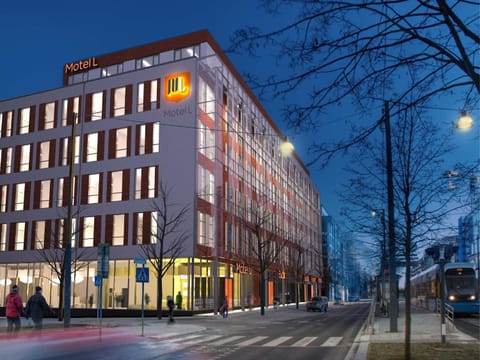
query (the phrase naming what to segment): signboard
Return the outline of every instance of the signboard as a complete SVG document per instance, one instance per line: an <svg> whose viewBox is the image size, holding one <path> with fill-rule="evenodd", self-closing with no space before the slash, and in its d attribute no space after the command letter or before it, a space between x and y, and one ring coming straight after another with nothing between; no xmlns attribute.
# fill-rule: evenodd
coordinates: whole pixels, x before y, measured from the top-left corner
<svg viewBox="0 0 480 360"><path fill-rule="evenodd" d="M145 265L146 263L146 259L144 258L134 258L134 264L141 264Z"/></svg>
<svg viewBox="0 0 480 360"><path fill-rule="evenodd" d="M102 277L97 275L97 276L94 277L94 283L96 287L98 287L102 286Z"/></svg>
<svg viewBox="0 0 480 360"><path fill-rule="evenodd" d="M149 268L141 267L143 268L136 268L136 282L142 283L149 282Z"/></svg>
<svg viewBox="0 0 480 360"><path fill-rule="evenodd" d="M99 244L98 247L98 254L97 271L97 275L102 277L103 278L108 278L109 272L109 245L107 244Z"/></svg>

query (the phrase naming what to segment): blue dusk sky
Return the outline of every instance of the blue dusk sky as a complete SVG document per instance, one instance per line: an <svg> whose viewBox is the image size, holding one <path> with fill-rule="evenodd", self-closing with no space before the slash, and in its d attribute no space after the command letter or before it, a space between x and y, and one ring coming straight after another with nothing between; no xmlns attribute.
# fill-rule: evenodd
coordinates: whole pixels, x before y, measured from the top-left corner
<svg viewBox="0 0 480 360"><path fill-rule="evenodd" d="M295 13L271 15L266 14L256 0L234 1L217 0L203 1L194 0L174 1L154 0L134 1L118 0L76 1L54 0L26 0L22 1L3 1L0 7L0 100L26 95L62 86L63 65L70 62L104 54L204 29L208 30L224 50L230 46L230 38L234 31L245 26L257 26L262 29L272 28L294 17ZM342 171L345 159L339 158L325 168L313 167L309 168L311 175L321 194L322 203L330 214L339 219L341 206L336 192L341 191L339 184L345 180L346 173ZM263 105L285 135L289 136L304 164L310 161L307 149L312 135L292 135L286 127L280 115L283 103L277 100L261 100ZM274 70L277 65L267 57L250 58L246 55L227 55L240 73L251 72L261 75L262 70ZM464 157L471 161L479 158L480 147L472 134L457 134L454 139L459 145L458 153L452 155L452 164ZM329 140L334 132L340 134L349 130L343 120L328 119L332 127L314 135L317 141ZM451 106L452 110L442 112L440 116L446 124L452 124L458 115L457 106ZM381 117L381 108L373 110ZM287 70L278 67L279 72Z"/></svg>

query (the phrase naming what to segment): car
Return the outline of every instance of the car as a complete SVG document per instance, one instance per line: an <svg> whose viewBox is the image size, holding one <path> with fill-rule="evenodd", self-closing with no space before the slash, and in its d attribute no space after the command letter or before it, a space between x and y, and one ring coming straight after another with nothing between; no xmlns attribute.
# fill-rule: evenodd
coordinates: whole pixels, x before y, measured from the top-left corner
<svg viewBox="0 0 480 360"><path fill-rule="evenodd" d="M306 311L314 311L318 310L321 312L327 312L328 308L328 298L323 296L324 297L312 297L311 300L306 303Z"/></svg>
<svg viewBox="0 0 480 360"><path fill-rule="evenodd" d="M351 302L358 302L360 299L358 295L349 295L348 297L348 301Z"/></svg>

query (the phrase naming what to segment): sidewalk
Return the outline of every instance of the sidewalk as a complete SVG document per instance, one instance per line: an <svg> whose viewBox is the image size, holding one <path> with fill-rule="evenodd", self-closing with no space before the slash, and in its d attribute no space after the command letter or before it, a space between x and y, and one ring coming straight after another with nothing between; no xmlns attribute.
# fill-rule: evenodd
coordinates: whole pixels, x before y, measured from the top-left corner
<svg viewBox="0 0 480 360"><path fill-rule="evenodd" d="M402 300L399 305L398 332L394 333L390 332L390 319L387 317L375 316L372 313L373 318L372 321L366 323L365 327L359 333L346 359L363 360L367 360L368 347L369 343L391 343L404 342L405 338L405 305ZM432 342L441 342L441 320L438 314L425 310L412 307L411 320L411 342L423 343ZM448 320L446 320L446 343L479 343L476 339L456 329L454 325Z"/></svg>

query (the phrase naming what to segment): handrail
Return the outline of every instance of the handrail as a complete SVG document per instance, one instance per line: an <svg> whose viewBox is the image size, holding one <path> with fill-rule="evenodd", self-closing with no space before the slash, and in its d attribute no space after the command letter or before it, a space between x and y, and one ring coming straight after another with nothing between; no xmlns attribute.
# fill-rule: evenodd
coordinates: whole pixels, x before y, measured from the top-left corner
<svg viewBox="0 0 480 360"><path fill-rule="evenodd" d="M453 324L454 321L454 310L453 306L447 303L444 303L445 312L444 313L445 318L449 319ZM436 311L439 315L440 313L440 299L438 298L436 298Z"/></svg>

